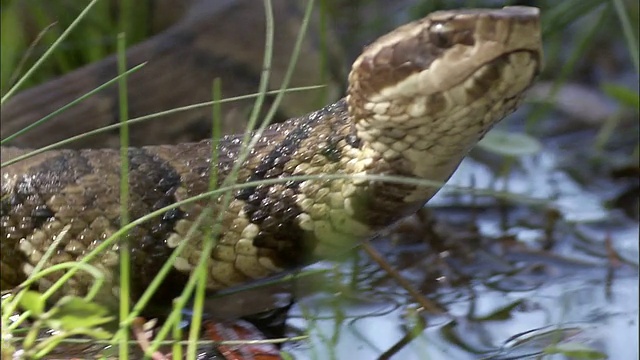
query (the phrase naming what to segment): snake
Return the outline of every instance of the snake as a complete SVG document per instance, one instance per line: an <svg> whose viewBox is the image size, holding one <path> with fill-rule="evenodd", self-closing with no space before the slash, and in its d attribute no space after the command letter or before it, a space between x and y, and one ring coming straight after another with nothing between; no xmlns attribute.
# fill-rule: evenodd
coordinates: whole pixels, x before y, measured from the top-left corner
<svg viewBox="0 0 640 360"><path fill-rule="evenodd" d="M35 269L84 260L104 274L106 281L100 289L100 302L119 299L119 262L121 249L129 250L131 297L140 296L171 256L170 270L157 290L160 299L172 299L196 271L206 271L206 290L213 293L270 277L340 254L423 207L450 177L467 153L494 125L517 108L542 68L542 46L539 9L515 5L498 9L465 9L436 11L419 20L403 25L366 46L351 66L346 97L316 111L268 127L263 131L174 145L132 147L127 149L128 219L134 222L152 213L160 214L137 223L116 241L106 242L121 228L121 153L119 149L55 149L23 159L30 149L2 146L2 161L22 159L1 168L0 241L0 285L3 290L15 288L36 274ZM89 292L94 278L80 271L62 285L60 293L83 296ZM57 270L39 278L29 286L38 291L47 290L66 273ZM205 194L217 186L222 189L231 182L227 192ZM389 177L412 181L386 181ZM250 148L244 138L255 140Z"/></svg>

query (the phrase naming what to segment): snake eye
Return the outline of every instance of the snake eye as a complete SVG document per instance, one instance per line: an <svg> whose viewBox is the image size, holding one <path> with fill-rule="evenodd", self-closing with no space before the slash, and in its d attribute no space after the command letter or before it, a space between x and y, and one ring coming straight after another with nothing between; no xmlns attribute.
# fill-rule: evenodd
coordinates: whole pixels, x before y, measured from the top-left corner
<svg viewBox="0 0 640 360"><path fill-rule="evenodd" d="M473 45L474 41L472 34L468 31L460 29L457 29L449 25L441 23L434 23L429 29L429 40L435 47L446 49L458 44Z"/></svg>
<svg viewBox="0 0 640 360"><path fill-rule="evenodd" d="M429 39L432 44L439 48L448 48L453 46L452 32L443 23L437 23L430 27L429 35Z"/></svg>

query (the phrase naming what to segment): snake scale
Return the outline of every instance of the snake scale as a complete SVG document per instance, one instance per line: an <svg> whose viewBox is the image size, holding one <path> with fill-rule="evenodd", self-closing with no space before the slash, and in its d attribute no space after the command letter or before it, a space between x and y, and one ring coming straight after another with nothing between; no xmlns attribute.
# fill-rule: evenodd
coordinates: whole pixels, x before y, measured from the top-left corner
<svg viewBox="0 0 640 360"><path fill-rule="evenodd" d="M218 216L219 235L207 262L207 289L214 291L268 277L338 253L421 208L437 191L438 187L367 179L360 175L389 175L444 182L451 176L464 156L494 124L513 111L541 69L542 51L538 9L527 7L440 11L396 29L367 46L353 64L346 98L314 112L267 128L240 167L236 183L280 179L284 181L235 189L226 208L221 196L181 205L134 227L126 236L131 248L132 296L139 296L193 226L205 207L212 212L198 224L159 291L164 297L178 294L201 256L205 234ZM80 260L120 228L120 155L117 149L51 150L2 168L1 229L1 289L15 288L28 277L56 238L59 242L44 266ZM226 136L217 145L218 163L211 165L212 141L129 148L129 215L132 220L209 190L211 169L216 169L219 185L230 172L242 149L241 136ZM89 262L104 272L109 281L103 288L104 299L117 298L119 246L116 242ZM64 285L63 293L85 295L93 279L80 272ZM31 287L45 291L62 273L51 273ZM24 154L29 150L2 147L2 162ZM290 176L340 174L343 178L286 180Z"/></svg>

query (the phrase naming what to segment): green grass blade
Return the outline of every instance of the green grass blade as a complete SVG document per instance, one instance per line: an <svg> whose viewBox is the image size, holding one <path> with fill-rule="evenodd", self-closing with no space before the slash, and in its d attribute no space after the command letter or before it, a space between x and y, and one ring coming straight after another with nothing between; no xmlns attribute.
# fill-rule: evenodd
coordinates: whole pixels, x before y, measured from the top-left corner
<svg viewBox="0 0 640 360"><path fill-rule="evenodd" d="M203 315L203 311L205 299L208 274L206 265L210 259L207 255L204 260L204 266L197 268L194 275L197 279L194 301L188 338L187 359L196 359ZM222 116L221 105L219 101L221 97L221 82L219 78L215 78L213 85L212 90L214 104L212 107L212 140L210 177L208 191L216 190L218 183L218 170L217 168L219 153L216 141L221 135L221 122ZM210 254L217 243L217 237L212 228L204 232L204 241L203 254Z"/></svg>
<svg viewBox="0 0 640 360"><path fill-rule="evenodd" d="M640 74L640 62L639 58L640 56L639 49L638 40L637 36L638 32L632 28L631 21L629 17L629 13L627 9L626 9L622 0L613 0L613 4L620 22L623 32L629 53L636 72L636 74Z"/></svg>
<svg viewBox="0 0 640 360"><path fill-rule="evenodd" d="M129 214L128 210L129 202L129 159L128 155L129 145L128 108L127 83L127 76L121 76L118 82L119 110L120 117L119 121L122 125L120 128L120 226L123 227L127 225L129 221ZM119 318L121 323L127 318L130 311L130 294L131 262L130 245L127 238L126 232L121 235L119 248L120 266L120 291ZM126 71L126 39L124 33L119 33L117 37L118 55L118 72L123 75ZM128 332L124 332L119 345L119 358L127 360L129 354L128 347Z"/></svg>

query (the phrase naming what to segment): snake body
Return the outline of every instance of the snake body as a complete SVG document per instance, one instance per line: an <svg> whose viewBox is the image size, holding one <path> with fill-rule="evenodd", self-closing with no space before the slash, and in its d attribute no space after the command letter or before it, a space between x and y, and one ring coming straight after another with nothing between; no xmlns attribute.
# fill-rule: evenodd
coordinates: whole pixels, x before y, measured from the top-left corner
<svg viewBox="0 0 640 360"><path fill-rule="evenodd" d="M396 29L368 46L353 64L346 98L310 114L267 127L238 170L236 184L253 184L234 189L226 205L223 195L180 205L134 227L125 235L131 249L133 297L145 289L174 250L186 241L160 291L168 296L178 294L199 260L211 229L218 235L207 258L208 290L215 291L276 274L340 252L422 207L437 191L439 187L370 179L363 176L386 175L445 182L467 153L493 125L515 109L540 69L542 56L538 9L525 7L508 7L499 9L441 11ZM2 168L1 229L1 289L13 288L28 278L54 240L58 244L44 266L83 259L120 228L120 153L111 149L47 151ZM213 168L221 186L241 154L242 136L227 136L215 145L210 141L128 149L129 216L132 221L152 212L208 191ZM110 285L104 287L104 297L118 297L117 270L120 242L114 242L88 262L106 274ZM93 278L80 272L65 284L63 293L86 294ZM55 272L38 281L33 287L44 291L63 274ZM2 162L25 154L27 150L2 147ZM218 162L211 164L212 146L217 146ZM321 176L317 178L288 180L291 176ZM328 173L344 177L321 178ZM255 184L263 179L271 183Z"/></svg>

